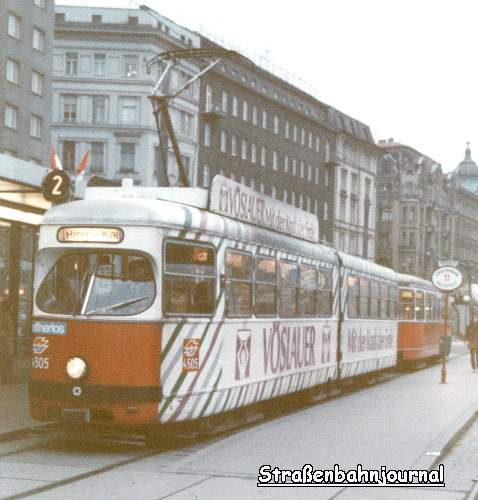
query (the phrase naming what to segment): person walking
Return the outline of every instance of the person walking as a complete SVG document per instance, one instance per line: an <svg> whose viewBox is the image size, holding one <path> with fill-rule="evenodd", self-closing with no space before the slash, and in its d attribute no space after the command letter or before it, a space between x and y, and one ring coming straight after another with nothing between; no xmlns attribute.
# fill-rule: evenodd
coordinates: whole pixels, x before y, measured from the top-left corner
<svg viewBox="0 0 478 500"><path fill-rule="evenodd" d="M474 317L472 322L467 326L465 334L465 341L467 344L470 352L471 362L472 367L473 371L478 370L478 318Z"/></svg>

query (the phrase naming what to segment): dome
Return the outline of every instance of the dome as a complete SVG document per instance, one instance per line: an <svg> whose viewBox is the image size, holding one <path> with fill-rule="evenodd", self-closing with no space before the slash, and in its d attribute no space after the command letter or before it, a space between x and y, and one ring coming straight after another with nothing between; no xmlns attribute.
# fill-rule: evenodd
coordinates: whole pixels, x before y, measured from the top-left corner
<svg viewBox="0 0 478 500"><path fill-rule="evenodd" d="M464 177L474 176L478 176L478 167L476 163L472 160L471 156L471 152L468 141L467 146L465 153L465 157L463 160L457 167L453 173L453 177L457 175Z"/></svg>

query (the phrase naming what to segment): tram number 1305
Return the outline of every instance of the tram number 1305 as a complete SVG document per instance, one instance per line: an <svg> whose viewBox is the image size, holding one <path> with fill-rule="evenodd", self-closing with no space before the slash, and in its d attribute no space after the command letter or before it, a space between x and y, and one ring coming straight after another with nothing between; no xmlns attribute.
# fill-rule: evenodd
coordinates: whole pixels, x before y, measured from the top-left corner
<svg viewBox="0 0 478 500"><path fill-rule="evenodd" d="M49 367L49 359L48 357L44 357L34 356L32 359L32 366L33 368L42 369L48 369Z"/></svg>

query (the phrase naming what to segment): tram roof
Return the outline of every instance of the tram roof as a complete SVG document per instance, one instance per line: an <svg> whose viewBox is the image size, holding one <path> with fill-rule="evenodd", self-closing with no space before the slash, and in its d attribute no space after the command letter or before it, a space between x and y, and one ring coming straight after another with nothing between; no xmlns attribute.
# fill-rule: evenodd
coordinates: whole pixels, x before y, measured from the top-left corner
<svg viewBox="0 0 478 500"><path fill-rule="evenodd" d="M397 273L398 285L401 286L419 287L430 291L439 292L433 285L430 281L424 279L419 277L407 274Z"/></svg>
<svg viewBox="0 0 478 500"><path fill-rule="evenodd" d="M359 272L371 274L389 280L397 280L397 273L391 269L380 265L368 260L355 256L339 252L340 259L345 266Z"/></svg>
<svg viewBox="0 0 478 500"><path fill-rule="evenodd" d="M55 206L45 213L42 224L47 225L91 225L171 227L183 230L199 231L236 240L242 241L297 254L331 263L337 263L337 252L333 248L292 237L267 229L238 221L229 218L192 205L196 194L191 193L190 197L182 197L185 202L147 198L131 197L106 196L102 198L80 200ZM115 188L101 188L106 190Z"/></svg>

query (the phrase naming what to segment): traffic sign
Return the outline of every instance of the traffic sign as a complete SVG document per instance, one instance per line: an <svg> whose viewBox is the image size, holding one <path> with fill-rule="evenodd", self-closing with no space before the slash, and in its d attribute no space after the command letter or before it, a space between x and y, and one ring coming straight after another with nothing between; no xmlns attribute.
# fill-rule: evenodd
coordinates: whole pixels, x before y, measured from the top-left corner
<svg viewBox="0 0 478 500"><path fill-rule="evenodd" d="M462 273L455 267L449 266L444 266L439 268L434 271L432 277L432 281L433 285L441 291L447 293L452 292L461 286L463 279Z"/></svg>

